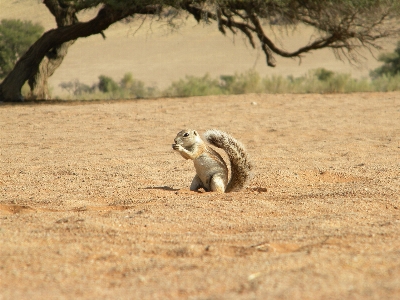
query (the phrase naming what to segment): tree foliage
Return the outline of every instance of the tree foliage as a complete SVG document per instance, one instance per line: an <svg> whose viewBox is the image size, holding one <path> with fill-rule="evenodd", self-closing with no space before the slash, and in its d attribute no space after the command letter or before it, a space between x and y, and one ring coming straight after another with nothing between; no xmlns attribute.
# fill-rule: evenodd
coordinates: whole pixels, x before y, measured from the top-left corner
<svg viewBox="0 0 400 300"><path fill-rule="evenodd" d="M386 75L387 76L394 76L399 74L400 72L400 42L398 42L396 49L391 53L385 53L379 56L379 61L383 62L383 65L380 67L371 72L371 77L376 79L378 77Z"/></svg>
<svg viewBox="0 0 400 300"><path fill-rule="evenodd" d="M227 30L236 34L240 32L246 36L253 47L257 47L257 39L265 54L268 66L276 66L274 55L286 57L299 57L304 53L323 48L330 48L335 51L338 57L344 57L356 62L359 58L357 51L360 47L378 48L377 40L397 33L399 26L387 26L394 16L398 15L400 8L400 3L395 0L331 0L327 1L313 0L176 0L95 0L86 1L76 0L70 2L70 6L77 11L90 7L101 6L119 14L126 16L134 14L151 14L166 18L171 24L185 12L190 14L199 22L210 23L215 22L219 30L225 35ZM271 38L266 34L264 24L276 24L295 27L299 24L304 24L314 27L318 33L309 41L305 41L304 45L293 51L287 51L273 42ZM55 2L46 0L44 2Z"/></svg>
<svg viewBox="0 0 400 300"><path fill-rule="evenodd" d="M4 19L0 21L0 79L3 78L11 71L18 60L37 39L41 36L45 29L38 23L33 23L30 21L24 21L13 19Z"/></svg>

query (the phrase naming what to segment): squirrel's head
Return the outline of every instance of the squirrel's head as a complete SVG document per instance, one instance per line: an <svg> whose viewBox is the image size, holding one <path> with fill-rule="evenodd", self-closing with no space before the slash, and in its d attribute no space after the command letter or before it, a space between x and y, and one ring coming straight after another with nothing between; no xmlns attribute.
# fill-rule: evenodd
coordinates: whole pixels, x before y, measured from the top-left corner
<svg viewBox="0 0 400 300"><path fill-rule="evenodd" d="M203 142L200 136L196 130L188 129L186 129L179 132L174 140L176 145L177 144L178 144L185 148L190 147L195 144L201 143Z"/></svg>

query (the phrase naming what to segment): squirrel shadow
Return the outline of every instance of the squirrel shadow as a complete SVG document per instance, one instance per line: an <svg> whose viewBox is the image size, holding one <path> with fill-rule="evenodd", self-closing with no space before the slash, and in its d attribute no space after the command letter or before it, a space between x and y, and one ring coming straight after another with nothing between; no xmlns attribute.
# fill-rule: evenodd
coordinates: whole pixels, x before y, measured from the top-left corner
<svg viewBox="0 0 400 300"><path fill-rule="evenodd" d="M179 191L179 189L175 189L168 186L158 186L154 187L147 187L142 189L153 189L158 190L173 191Z"/></svg>

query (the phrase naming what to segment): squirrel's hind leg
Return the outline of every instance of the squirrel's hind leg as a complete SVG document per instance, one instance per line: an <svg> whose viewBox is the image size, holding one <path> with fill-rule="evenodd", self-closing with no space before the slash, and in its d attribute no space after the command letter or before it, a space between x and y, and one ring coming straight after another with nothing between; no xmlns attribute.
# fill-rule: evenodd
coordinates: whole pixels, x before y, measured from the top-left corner
<svg viewBox="0 0 400 300"><path fill-rule="evenodd" d="M226 183L223 177L216 175L215 175L211 178L210 183L210 190L213 192L224 193L226 188Z"/></svg>
<svg viewBox="0 0 400 300"><path fill-rule="evenodd" d="M190 191L197 191L201 188L204 188L203 184L199 176L198 175L194 175L196 176L194 177L190 186Z"/></svg>

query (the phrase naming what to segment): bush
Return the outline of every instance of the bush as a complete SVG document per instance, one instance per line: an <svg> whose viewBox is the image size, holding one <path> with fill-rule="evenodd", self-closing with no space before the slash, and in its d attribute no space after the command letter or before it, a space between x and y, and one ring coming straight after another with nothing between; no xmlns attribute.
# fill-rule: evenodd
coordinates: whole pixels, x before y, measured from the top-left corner
<svg viewBox="0 0 400 300"><path fill-rule="evenodd" d="M91 87L76 80L72 82L62 83L59 85L76 98L83 99L115 99L138 98L145 98L161 96L168 97L184 97L229 94L262 93L349 93L353 92L390 91L400 90L400 74L394 76L384 75L372 80L365 79L353 79L350 74L340 73L336 73L320 67L319 69L311 70L303 76L298 77L290 76L285 77L281 76L268 76L262 79L254 70L250 70L244 73L232 75L222 75L217 79L213 79L208 73L202 77L188 76L183 79L174 82L166 89L160 92L156 87L146 87L142 81L134 79L131 73L126 73L120 81L119 84L109 77L103 75L99 76L99 82Z"/></svg>
<svg viewBox="0 0 400 300"><path fill-rule="evenodd" d="M319 68L313 71L314 76L316 76L319 81L327 81L333 77L335 72L327 70L324 68Z"/></svg>
<svg viewBox="0 0 400 300"><path fill-rule="evenodd" d="M220 78L223 82L221 87L226 94L236 94L257 93L262 92L261 79L258 73L254 70L250 70L246 72L241 74L236 74L233 76L221 76Z"/></svg>
<svg viewBox="0 0 400 300"><path fill-rule="evenodd" d="M293 90L294 92L301 93L346 93L367 91L371 91L372 88L366 79L360 80L352 78L350 74L340 73L336 73L321 68L319 69L311 70L304 76L296 79L297 84Z"/></svg>
<svg viewBox="0 0 400 300"><path fill-rule="evenodd" d="M110 77L104 75L100 75L99 77L99 81L98 86L99 90L104 93L109 93L113 94L117 92L120 88L118 84Z"/></svg>
<svg viewBox="0 0 400 300"><path fill-rule="evenodd" d="M372 81L373 90L381 92L395 91L399 91L400 89L400 74L398 74L393 76L387 75L383 75L373 80Z"/></svg>
<svg viewBox="0 0 400 300"><path fill-rule="evenodd" d="M141 81L134 79L131 73L126 73L121 80L119 84L110 77L100 74L98 83L91 86L87 85L76 80L68 82L61 82L60 87L76 99L117 99L138 98L155 97L160 93L156 87L146 87L144 83Z"/></svg>
<svg viewBox="0 0 400 300"><path fill-rule="evenodd" d="M96 86L89 87L91 86L81 83L77 78L76 80L68 82L64 82L60 83L60 87L65 90L69 93L75 96L80 96L84 94L89 94L93 93L96 89Z"/></svg>
<svg viewBox="0 0 400 300"><path fill-rule="evenodd" d="M123 92L127 93L130 97L133 96L137 98L143 98L149 95L149 89L146 89L145 84L141 81L134 79L131 73L126 73L122 79L120 83L120 88L121 88Z"/></svg>
<svg viewBox="0 0 400 300"><path fill-rule="evenodd" d="M173 82L170 87L165 90L162 94L163 96L172 97L180 96L181 97L199 96L212 95L216 95L223 94L223 90L218 80L211 78L209 74L207 74L202 77L188 76L185 77L185 80L182 79L178 81Z"/></svg>
<svg viewBox="0 0 400 300"><path fill-rule="evenodd" d="M278 76L274 75L270 77L266 77L262 80L263 92L268 93L276 94L277 93L289 93L294 92L296 86L297 86L301 83L301 79L297 78L292 77L294 76L289 76L286 78L282 77L284 76Z"/></svg>

